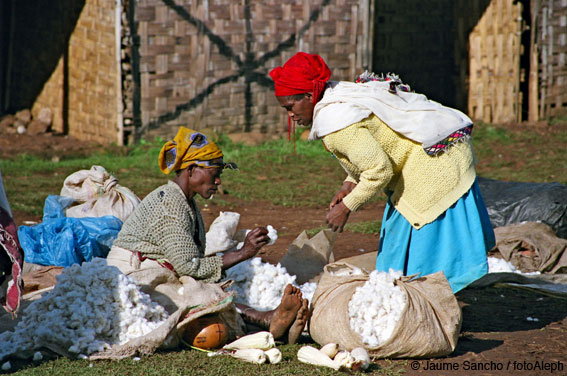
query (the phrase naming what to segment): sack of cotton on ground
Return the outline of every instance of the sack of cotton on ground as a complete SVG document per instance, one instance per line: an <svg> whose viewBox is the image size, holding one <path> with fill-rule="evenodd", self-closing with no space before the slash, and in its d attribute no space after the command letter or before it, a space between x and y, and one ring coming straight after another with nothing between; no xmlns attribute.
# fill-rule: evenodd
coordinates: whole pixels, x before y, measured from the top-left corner
<svg viewBox="0 0 567 376"><path fill-rule="evenodd" d="M312 300L312 313L309 325L309 332L314 341L323 346L328 343L338 343L342 349L351 350L358 347L365 347L371 356L382 358L416 358L446 356L455 350L462 321L462 313L448 282L442 272L418 278L402 277L399 272L390 271L389 273L374 271L370 273L346 263L337 262L326 266Z"/></svg>

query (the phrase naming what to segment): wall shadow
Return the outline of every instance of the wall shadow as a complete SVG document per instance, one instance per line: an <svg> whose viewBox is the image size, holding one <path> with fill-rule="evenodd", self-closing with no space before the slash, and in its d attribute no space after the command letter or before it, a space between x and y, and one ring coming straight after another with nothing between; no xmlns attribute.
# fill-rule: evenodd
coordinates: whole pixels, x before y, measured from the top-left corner
<svg viewBox="0 0 567 376"><path fill-rule="evenodd" d="M374 16L373 69L375 73L397 73L404 82L410 85L411 89L445 105L466 111L468 102L468 74L469 68L468 37L490 3L490 0L468 1L442 0L430 0L417 2L393 0L381 0L375 4Z"/></svg>
<svg viewBox="0 0 567 376"><path fill-rule="evenodd" d="M9 79L1 81L3 90L4 104L1 108L7 113L13 113L22 109L31 107L56 68L60 58L67 55L69 46L69 40L85 4L85 0L65 0L51 1L29 0L19 0L4 5L2 10L8 10L11 14L3 14L1 18L4 24L0 30L11 30L10 48L4 49L1 57L4 62L1 67ZM68 91L64 90L68 82L63 65L64 71L62 95L66 95ZM67 99L63 98L63 111Z"/></svg>

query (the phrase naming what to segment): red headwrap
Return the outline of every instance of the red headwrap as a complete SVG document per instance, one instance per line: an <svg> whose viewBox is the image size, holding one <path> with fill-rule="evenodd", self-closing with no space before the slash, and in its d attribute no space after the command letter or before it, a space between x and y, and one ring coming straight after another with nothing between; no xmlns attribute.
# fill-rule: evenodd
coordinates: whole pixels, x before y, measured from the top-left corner
<svg viewBox="0 0 567 376"><path fill-rule="evenodd" d="M292 57L281 67L276 67L269 73L275 84L275 96L284 96L300 94L312 92L312 102L316 103L321 97L325 87L325 83L330 79L331 72L323 59L319 55L299 52Z"/></svg>

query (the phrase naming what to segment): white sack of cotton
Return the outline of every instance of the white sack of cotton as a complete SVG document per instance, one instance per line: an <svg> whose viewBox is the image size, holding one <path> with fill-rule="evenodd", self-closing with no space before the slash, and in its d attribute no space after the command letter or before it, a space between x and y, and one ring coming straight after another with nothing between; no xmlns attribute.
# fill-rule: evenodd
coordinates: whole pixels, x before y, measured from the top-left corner
<svg viewBox="0 0 567 376"><path fill-rule="evenodd" d="M212 222L206 235L206 246L205 255L211 255L220 252L226 251L234 247L238 242L232 238L234 238L241 214L234 212L223 212L221 211L218 217Z"/></svg>
<svg viewBox="0 0 567 376"><path fill-rule="evenodd" d="M12 355L25 358L33 356L34 350L44 347L60 349L72 356L82 357L105 350L116 344L124 344L130 340L147 334L164 322L168 315L164 308L150 300L148 295L140 291L134 280L124 275L115 267L106 265L106 259L96 258L89 262L65 268L58 277L54 289L29 305L23 314L22 318L13 331L0 333L0 360Z"/></svg>
<svg viewBox="0 0 567 376"><path fill-rule="evenodd" d="M462 315L459 305L443 272L422 276L403 276L396 272L368 272L341 261L325 266L311 303L311 315L309 325L309 331L313 340L322 346L328 343L338 343L342 349L350 351L363 346L371 356L383 358L428 358L447 355L455 349L462 320Z"/></svg>

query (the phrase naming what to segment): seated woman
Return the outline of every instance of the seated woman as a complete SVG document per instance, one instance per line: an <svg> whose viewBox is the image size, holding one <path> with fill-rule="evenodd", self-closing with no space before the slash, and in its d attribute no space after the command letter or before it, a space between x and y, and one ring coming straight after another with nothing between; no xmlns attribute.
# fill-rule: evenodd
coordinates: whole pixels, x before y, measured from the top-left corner
<svg viewBox="0 0 567 376"><path fill-rule="evenodd" d="M207 200L216 193L221 182L221 174L225 168L236 168L234 164L223 163L223 154L219 147L201 133L181 126L175 138L164 145L159 156L159 167L166 175L175 170L176 175L173 180L159 187L145 197L125 222L107 258L108 264L116 266L124 273L159 266L173 270L179 277L188 276L203 282L214 283L220 281L223 271L243 261L254 257L269 240L267 228L257 227L249 232L241 249L221 255L204 257L206 233L202 217L194 199L196 193ZM288 343L295 343L304 328L308 314L308 300L302 298L301 290L289 284L285 290L280 304L275 310L262 312L241 304L236 304L244 320L269 330L277 340L287 334Z"/></svg>

